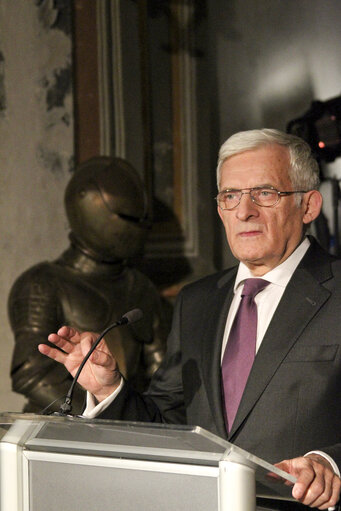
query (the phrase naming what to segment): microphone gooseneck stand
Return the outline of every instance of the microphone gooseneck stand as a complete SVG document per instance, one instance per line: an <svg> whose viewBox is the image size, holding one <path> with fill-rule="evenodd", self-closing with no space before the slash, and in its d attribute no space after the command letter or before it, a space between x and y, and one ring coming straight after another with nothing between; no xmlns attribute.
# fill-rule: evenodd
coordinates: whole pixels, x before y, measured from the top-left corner
<svg viewBox="0 0 341 511"><path fill-rule="evenodd" d="M58 412L52 413L52 415L61 416L66 416L71 414L72 408L72 402L74 389L77 382L80 374L84 366L103 338L109 331L116 327L134 323L135 322L142 318L143 314L141 310L136 308L124 314L120 320L110 325L101 333L92 346L82 361L73 379L72 383L63 403L60 408Z"/></svg>

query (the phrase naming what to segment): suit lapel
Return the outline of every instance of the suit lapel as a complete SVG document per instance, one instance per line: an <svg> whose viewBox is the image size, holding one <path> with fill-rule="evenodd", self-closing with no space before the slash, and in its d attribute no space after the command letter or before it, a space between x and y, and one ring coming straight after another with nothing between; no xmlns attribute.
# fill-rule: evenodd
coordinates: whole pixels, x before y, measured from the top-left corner
<svg viewBox="0 0 341 511"><path fill-rule="evenodd" d="M316 260L316 254L320 249L312 246L297 269L288 285L271 321L256 357L230 434L228 439L232 439L262 394L285 357L292 348L308 324L330 296L330 292L319 284L331 277L330 263L317 258L318 266L314 264Z"/></svg>
<svg viewBox="0 0 341 511"><path fill-rule="evenodd" d="M226 431L221 396L221 373L220 369L221 363L221 348L228 311L230 307L233 296L233 286L236 274L236 270L232 270L226 274L218 281L216 289L207 297L207 301L205 305L206 315L204 322L205 327L203 331L201 353L201 366L203 369L204 382L211 409L211 413L219 433L222 437L226 437Z"/></svg>

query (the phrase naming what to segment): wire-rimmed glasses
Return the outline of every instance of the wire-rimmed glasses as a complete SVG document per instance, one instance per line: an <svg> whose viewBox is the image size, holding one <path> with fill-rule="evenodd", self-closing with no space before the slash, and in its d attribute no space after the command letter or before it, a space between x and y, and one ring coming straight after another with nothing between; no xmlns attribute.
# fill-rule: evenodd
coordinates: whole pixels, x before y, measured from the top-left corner
<svg viewBox="0 0 341 511"><path fill-rule="evenodd" d="M298 193L305 193L307 192L302 190L292 191L278 191L275 187L259 187L239 189L231 189L221 190L215 198L219 207L223 210L231 210L237 207L241 201L242 195L249 194L253 202L257 205L263 207L274 207L280 200L281 196L287 196Z"/></svg>

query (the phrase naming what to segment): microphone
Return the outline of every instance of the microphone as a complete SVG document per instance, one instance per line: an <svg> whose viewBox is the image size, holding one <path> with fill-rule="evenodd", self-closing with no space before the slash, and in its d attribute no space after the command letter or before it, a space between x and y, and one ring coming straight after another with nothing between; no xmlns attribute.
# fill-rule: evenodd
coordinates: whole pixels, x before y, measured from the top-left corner
<svg viewBox="0 0 341 511"><path fill-rule="evenodd" d="M122 316L120 320L110 325L101 333L92 346L82 361L74 377L71 385L64 402L61 406L59 412L54 412L53 415L63 416L69 414L72 409L72 401L74 389L77 382L80 374L85 364L88 360L91 355L95 350L100 342L107 333L114 328L125 325L134 323L142 318L143 314L141 310L136 308L129 311Z"/></svg>

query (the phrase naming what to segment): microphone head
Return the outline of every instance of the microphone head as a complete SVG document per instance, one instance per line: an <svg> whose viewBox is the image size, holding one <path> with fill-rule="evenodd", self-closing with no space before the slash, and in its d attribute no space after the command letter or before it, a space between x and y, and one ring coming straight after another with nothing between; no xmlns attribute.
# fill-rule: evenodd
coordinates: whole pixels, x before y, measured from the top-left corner
<svg viewBox="0 0 341 511"><path fill-rule="evenodd" d="M120 322L124 324L130 324L135 322L139 320L143 317L143 314L141 310L137 308L135 308L128 312L123 315Z"/></svg>

